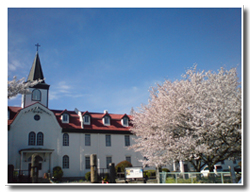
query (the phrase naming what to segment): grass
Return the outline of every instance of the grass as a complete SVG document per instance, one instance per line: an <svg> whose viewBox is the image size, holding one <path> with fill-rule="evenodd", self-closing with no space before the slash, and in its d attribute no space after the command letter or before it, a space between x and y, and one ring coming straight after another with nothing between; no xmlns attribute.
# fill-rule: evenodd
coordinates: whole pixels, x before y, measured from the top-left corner
<svg viewBox="0 0 250 192"><path fill-rule="evenodd" d="M202 177L200 178L194 178L190 179L192 178L185 179L181 178L177 178L177 183L191 183L189 184L196 183L222 183L221 178L219 177L215 177L211 178L207 177ZM167 183L176 183L176 179L173 177L167 177L166 182ZM223 180L224 178L224 183L231 183L231 181L230 177L224 177Z"/></svg>

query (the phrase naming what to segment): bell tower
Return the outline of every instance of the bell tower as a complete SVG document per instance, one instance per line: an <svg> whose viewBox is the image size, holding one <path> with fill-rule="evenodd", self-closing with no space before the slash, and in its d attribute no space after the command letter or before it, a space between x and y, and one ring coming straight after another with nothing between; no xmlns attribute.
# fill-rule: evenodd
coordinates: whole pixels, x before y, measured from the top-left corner
<svg viewBox="0 0 250 192"><path fill-rule="evenodd" d="M32 81L38 80L42 80L42 81L34 86L29 88L29 89L31 93L29 94L23 94L22 97L22 108L24 108L34 103L38 102L47 107L48 107L48 99L49 89L50 85L46 84L45 82L43 73L39 56L38 51L38 46L41 46L38 44L36 44L37 48L37 50L30 72L28 76L27 82Z"/></svg>

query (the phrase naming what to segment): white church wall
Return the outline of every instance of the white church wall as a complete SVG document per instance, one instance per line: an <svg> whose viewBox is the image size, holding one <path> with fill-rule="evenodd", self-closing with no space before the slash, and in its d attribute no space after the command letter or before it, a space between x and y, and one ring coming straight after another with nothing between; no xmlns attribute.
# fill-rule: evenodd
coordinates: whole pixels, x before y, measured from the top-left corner
<svg viewBox="0 0 250 192"><path fill-rule="evenodd" d="M112 161L115 165L124 160L126 160L126 156L131 156L131 162L133 166L141 166L140 162L137 161L138 154L131 150L128 150L128 147L125 146L124 135L120 134L111 134L111 147L106 146L106 134L91 134L91 146L85 146L85 133L69 133L69 146L61 146L61 151L59 155L61 160L59 160L58 165L62 167L64 173L64 177L81 177L85 176L85 173L90 171L90 169L86 169L85 160L85 156L89 157L92 154L97 154L97 160L99 158L100 168L106 168L107 164L106 157L112 157ZM69 168L63 168L62 159L64 155L69 156ZM62 137L63 133L61 136Z"/></svg>
<svg viewBox="0 0 250 192"><path fill-rule="evenodd" d="M60 138L59 139L61 129L53 113L49 110L38 103L21 110L20 112L11 125L8 134L9 153L8 156L9 164L13 164L17 168L21 168L20 165L21 164L20 159L21 156L19 152L20 150L33 148L34 149L53 149L52 156L56 156L52 159L57 160L57 151L60 147L58 145ZM43 145L37 145L37 143L34 145L29 145L28 141L29 141L29 132L35 132L37 137L37 133L42 132L43 134ZM22 165L23 165L22 169L27 167L27 162L24 162L23 158ZM40 116L40 120L36 121L34 118L35 114Z"/></svg>

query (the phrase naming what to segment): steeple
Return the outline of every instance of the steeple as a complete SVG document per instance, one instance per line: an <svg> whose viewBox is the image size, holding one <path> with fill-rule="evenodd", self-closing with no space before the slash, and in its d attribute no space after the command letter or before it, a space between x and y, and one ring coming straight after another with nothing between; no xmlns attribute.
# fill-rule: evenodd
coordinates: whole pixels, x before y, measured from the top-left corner
<svg viewBox="0 0 250 192"><path fill-rule="evenodd" d="M42 80L42 81L35 85L29 88L31 94L23 94L22 97L22 106L23 108L35 103L38 102L47 107L48 107L49 95L49 89L50 85L46 84L44 80L44 76L43 73L39 56L38 51L37 49L37 51L31 69L28 76L27 82L29 81ZM35 45L38 46L38 45L39 44Z"/></svg>
<svg viewBox="0 0 250 192"><path fill-rule="evenodd" d="M39 55L37 51L36 54L34 61L32 65L32 67L29 74L27 81L32 81L42 79L44 79L44 78L41 65ZM40 83L45 83L45 81L44 80Z"/></svg>

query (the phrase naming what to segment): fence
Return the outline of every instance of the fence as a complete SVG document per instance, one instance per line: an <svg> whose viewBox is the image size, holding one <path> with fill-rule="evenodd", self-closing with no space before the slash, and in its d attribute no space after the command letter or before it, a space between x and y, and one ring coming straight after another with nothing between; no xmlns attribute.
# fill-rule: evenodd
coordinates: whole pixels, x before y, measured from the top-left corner
<svg viewBox="0 0 250 192"><path fill-rule="evenodd" d="M28 170L24 170L14 169L13 172L13 182L17 182L21 183L26 182L30 182L30 171Z"/></svg>
<svg viewBox="0 0 250 192"><path fill-rule="evenodd" d="M109 169L105 168L98 168L98 180L102 180L106 177L109 178Z"/></svg>
<svg viewBox="0 0 250 192"><path fill-rule="evenodd" d="M222 183L220 184L227 183L232 183L232 179L230 173L231 172L222 172L214 173L212 172L208 173L192 172L183 172L185 173L177 172L161 172L160 174L159 172L160 183L193 183L191 184L200 183ZM241 174L238 174L236 178L239 180L241 176Z"/></svg>
<svg viewBox="0 0 250 192"><path fill-rule="evenodd" d="M125 179L125 172L117 172L116 175L116 177L120 180Z"/></svg>

